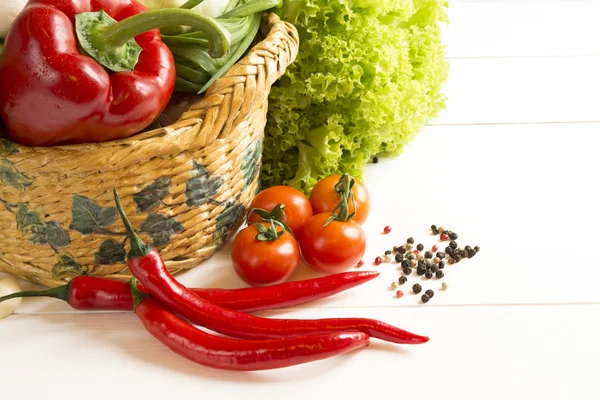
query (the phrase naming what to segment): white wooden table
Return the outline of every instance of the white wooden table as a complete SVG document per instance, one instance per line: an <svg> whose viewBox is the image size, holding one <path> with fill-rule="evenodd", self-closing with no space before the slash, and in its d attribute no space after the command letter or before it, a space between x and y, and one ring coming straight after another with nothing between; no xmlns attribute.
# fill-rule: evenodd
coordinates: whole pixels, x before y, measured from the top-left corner
<svg viewBox="0 0 600 400"><path fill-rule="evenodd" d="M388 287L400 274L393 263L376 267L381 276L365 285L332 298L293 309L260 313L269 316L307 317L360 316L380 319L432 337L428 344L415 347L388 345L374 340L370 348L322 362L275 371L256 373L229 373L198 366L170 352L146 333L134 315L126 313L75 313L61 302L41 299L25 301L17 314L0 322L0 398L123 399L143 394L150 398L212 397L241 398L349 398L556 399L600 399L597 376L600 353L600 261L597 244L600 237L600 103L600 1L451 1L450 14L452 23L445 32L452 74L444 90L449 98L447 110L435 121L397 158L369 166L365 179L373 195L375 212L366 225L370 241L365 261L412 236L428 245L434 244L427 227L438 223L459 233L462 244L479 244L482 250L475 258L446 268L447 291L437 291L441 281L423 281L423 287L436 289L436 296L424 306L405 284L406 296L398 300ZM232 272L227 247L205 265L180 277L189 286L240 287L244 285ZM294 279L315 276L305 267ZM388 223L394 228L390 235L379 234Z"/></svg>

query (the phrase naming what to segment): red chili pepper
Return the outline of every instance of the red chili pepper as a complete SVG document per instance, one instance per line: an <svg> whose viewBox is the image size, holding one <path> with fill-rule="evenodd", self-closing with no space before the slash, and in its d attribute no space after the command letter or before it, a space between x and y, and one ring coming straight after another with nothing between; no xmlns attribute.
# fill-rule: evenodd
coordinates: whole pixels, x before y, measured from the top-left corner
<svg viewBox="0 0 600 400"><path fill-rule="evenodd" d="M427 342L429 338L411 333L380 321L362 318L337 318L314 320L274 319L263 318L223 308L206 301L177 281L168 271L158 251L147 245L138 237L125 214L115 189L115 200L130 240L131 249L128 255L128 265L133 275L142 283L149 293L169 308L195 323L217 332L234 337L253 339L267 339L328 332L357 330L366 333L370 336L396 343L419 344Z"/></svg>
<svg viewBox="0 0 600 400"><path fill-rule="evenodd" d="M136 315L140 318L148 332L176 353L202 365L220 369L244 371L274 369L311 362L335 356L369 344L369 336L361 332L339 332L315 335L301 336L272 340L243 340L226 338L206 333L181 319L154 299L146 296L132 287Z"/></svg>
<svg viewBox="0 0 600 400"><path fill-rule="evenodd" d="M0 113L11 139L22 144L32 146L106 141L126 137L141 131L158 117L167 104L173 91L175 80L175 67L172 54L161 40L158 28L175 25L190 25L205 31L217 57L226 53L229 48L229 34L214 20L189 10L177 9L165 9L146 12L146 8L134 0L30 0L11 26L0 59Z"/></svg>
<svg viewBox="0 0 600 400"><path fill-rule="evenodd" d="M370 271L341 273L318 278L263 287L226 290L228 289L190 289L195 293L207 301L226 308L245 312L263 310L296 305L324 298L359 285L377 277L380 272ZM42 291L26 291L0 297L0 302L19 297L51 297L64 300L77 310L114 310L129 311L133 310L133 300L128 283L119 281L87 276L77 276L66 285Z"/></svg>

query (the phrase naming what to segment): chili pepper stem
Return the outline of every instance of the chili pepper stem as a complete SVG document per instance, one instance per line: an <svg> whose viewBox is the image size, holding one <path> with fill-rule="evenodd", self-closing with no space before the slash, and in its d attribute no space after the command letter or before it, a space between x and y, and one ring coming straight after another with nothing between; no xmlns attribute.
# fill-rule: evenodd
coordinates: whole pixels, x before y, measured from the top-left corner
<svg viewBox="0 0 600 400"><path fill-rule="evenodd" d="M130 283L130 288L133 299L133 311L135 311L138 306L145 298L149 297L149 295L147 294L142 293L137 287L137 279L133 278L131 278Z"/></svg>
<svg viewBox="0 0 600 400"><path fill-rule="evenodd" d="M231 44L231 35L221 24L214 19L187 9L171 9L154 10L134 15L119 22L116 21L103 10L96 12L86 12L76 15L76 31L80 46L84 49L86 53L105 67L115 72L124 71L133 71L136 65L142 49L134 40L136 36L154 29L176 26L189 26L205 32L208 37L209 53L212 58L219 58L225 56L229 52Z"/></svg>
<svg viewBox="0 0 600 400"><path fill-rule="evenodd" d="M35 297L50 297L62 300L68 303L69 301L69 284L41 291L23 291L0 297L0 303L16 298Z"/></svg>
<svg viewBox="0 0 600 400"><path fill-rule="evenodd" d="M118 192L115 188L113 191L116 205L126 230L128 237L130 241L130 251L128 255L128 259L130 259L142 257L151 252L154 249L149 245L145 244L137 234L136 234L134 229L126 215L123 209Z"/></svg>

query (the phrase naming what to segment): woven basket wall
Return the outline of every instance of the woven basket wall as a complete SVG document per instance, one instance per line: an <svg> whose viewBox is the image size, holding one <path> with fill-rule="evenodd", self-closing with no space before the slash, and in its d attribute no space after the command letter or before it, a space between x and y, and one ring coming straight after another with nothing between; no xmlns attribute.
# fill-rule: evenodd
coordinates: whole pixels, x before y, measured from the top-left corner
<svg viewBox="0 0 600 400"><path fill-rule="evenodd" d="M27 148L0 138L0 270L48 286L57 286L80 274L126 279L130 276L124 260L129 247L122 224L116 212L112 191L117 187L126 212L142 238L160 249L170 271L174 273L194 267L211 256L238 228L256 191L269 89L295 58L298 50L298 35L293 26L270 14L264 18L261 30L261 41L223 77L214 83L201 100L193 105L173 124L122 140L107 143L46 148Z"/></svg>

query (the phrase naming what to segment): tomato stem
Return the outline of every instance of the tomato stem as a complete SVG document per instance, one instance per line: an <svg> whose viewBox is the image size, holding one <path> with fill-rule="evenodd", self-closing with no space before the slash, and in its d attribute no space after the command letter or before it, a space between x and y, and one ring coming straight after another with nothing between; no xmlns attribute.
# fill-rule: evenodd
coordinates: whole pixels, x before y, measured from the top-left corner
<svg viewBox="0 0 600 400"><path fill-rule="evenodd" d="M340 201L333 210L331 215L322 227L324 227L335 220L343 222L351 220L356 214L356 207L352 191L355 181L348 173L344 173L334 188L340 199ZM354 210L354 212L350 213L348 204L351 199Z"/></svg>
<svg viewBox="0 0 600 400"><path fill-rule="evenodd" d="M264 222L269 222L275 221L279 222L278 226L282 227L287 231L294 236L293 232L291 230L288 225L283 222L283 218L285 217L285 211L284 213L285 205L283 204L277 204L270 212L264 209L258 208L253 208L249 211L247 221L247 223L254 212L261 217ZM260 229L257 224L257 229L261 230ZM261 227L265 227L261 225Z"/></svg>
<svg viewBox="0 0 600 400"><path fill-rule="evenodd" d="M268 220L270 221L265 221L270 223L269 228L265 227L262 223L254 223L255 226L259 232L256 236L257 241L275 241L280 237L289 229L283 222L272 219ZM276 228L282 228L279 230Z"/></svg>

